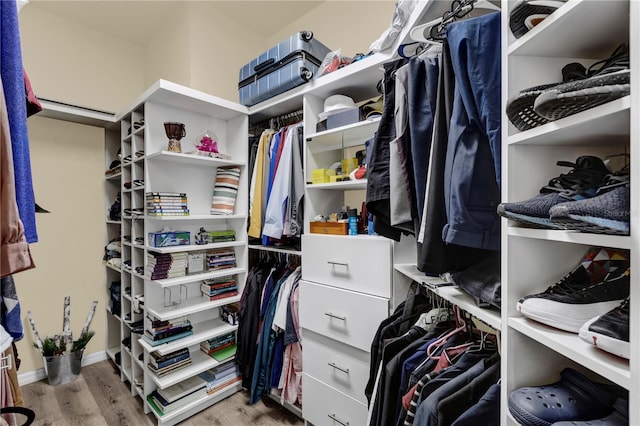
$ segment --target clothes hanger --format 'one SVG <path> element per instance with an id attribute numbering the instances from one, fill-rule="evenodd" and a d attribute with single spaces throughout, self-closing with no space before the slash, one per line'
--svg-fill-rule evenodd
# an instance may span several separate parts
<path id="1" fill-rule="evenodd" d="M 441 43 L 431 38 L 424 37 L 425 30 L 428 29 L 428 33 L 431 34 L 433 26 L 449 23 L 452 19 L 460 18 L 471 12 L 474 8 L 485 9 L 493 11 L 501 11 L 501 8 L 486 0 L 481 0 L 466 2 L 464 1 L 454 0 L 451 10 L 445 13 L 442 17 L 437 18 L 424 24 L 419 25 L 412 28 L 409 34 L 410 39 L 416 42 L 421 42 L 432 45 L 441 45 Z"/>

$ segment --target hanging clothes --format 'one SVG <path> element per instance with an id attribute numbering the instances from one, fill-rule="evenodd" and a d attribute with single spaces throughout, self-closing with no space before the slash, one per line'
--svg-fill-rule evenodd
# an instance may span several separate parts
<path id="1" fill-rule="evenodd" d="M 16 195 L 16 189 L 14 175 L 13 150 L 9 124 L 2 79 L 0 77 L 0 150 L 0 172 L 1 176 L 0 197 L 0 276 L 7 277 L 18 272 L 30 269 L 35 267 L 24 231 L 23 223 L 20 218 Z"/>
<path id="2" fill-rule="evenodd" d="M 501 63 L 500 50 L 501 42 L 500 13 L 492 13 L 483 16 L 452 23 L 447 26 L 447 35 L 455 78 L 454 101 L 449 134 L 445 172 L 445 192 L 447 221 L 442 234 L 445 242 L 474 248 L 500 250 L 500 219 L 496 211 L 501 198 L 500 185 L 501 155 Z"/>
<path id="3" fill-rule="evenodd" d="M 35 202 L 32 179 L 27 122 L 27 113 L 24 71 L 21 50 L 20 33 L 16 0 L 2 0 L 0 4 L 0 76 L 2 83 L 8 118 L 10 141 L 12 148 L 15 190 L 15 194 L 20 218 L 24 227 L 25 238 L 28 243 L 34 243 L 38 241 L 35 217 Z M 2 221 L 6 220 L 3 215 Z"/>
<path id="4" fill-rule="evenodd" d="M 265 184 L 264 175 L 264 166 L 267 155 L 267 151 L 269 143 L 275 131 L 267 128 L 260 136 L 255 163 L 253 169 L 251 180 L 249 210 L 250 219 L 248 233 L 249 237 L 260 238 L 261 234 L 264 211 L 263 205 L 266 206 L 266 202 L 263 198 Z"/>

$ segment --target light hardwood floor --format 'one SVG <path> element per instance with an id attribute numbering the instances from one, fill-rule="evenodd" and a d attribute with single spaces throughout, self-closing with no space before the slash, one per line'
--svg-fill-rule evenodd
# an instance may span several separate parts
<path id="1" fill-rule="evenodd" d="M 21 387 L 26 407 L 32 409 L 36 414 L 35 426 L 96 426 L 109 425 L 133 426 L 156 425 L 156 419 L 152 414 L 144 415 L 140 398 L 131 396 L 128 387 L 120 379 L 119 374 L 108 360 L 82 367 L 81 376 L 72 382 L 54 387 L 49 385 L 46 379 Z M 252 425 L 268 426 L 285 425 L 304 425 L 303 421 L 268 398 L 253 405 L 249 405 L 247 391 L 241 391 L 182 422 L 181 426 L 215 425 L 219 426 Z"/>

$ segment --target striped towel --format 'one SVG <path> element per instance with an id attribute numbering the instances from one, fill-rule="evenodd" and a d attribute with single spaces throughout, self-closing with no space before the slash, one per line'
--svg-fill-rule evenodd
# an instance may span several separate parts
<path id="1" fill-rule="evenodd" d="M 210 213 L 214 215 L 229 215 L 233 214 L 240 177 L 240 168 L 236 166 L 231 166 L 227 167 L 218 167 L 217 170 Z"/>

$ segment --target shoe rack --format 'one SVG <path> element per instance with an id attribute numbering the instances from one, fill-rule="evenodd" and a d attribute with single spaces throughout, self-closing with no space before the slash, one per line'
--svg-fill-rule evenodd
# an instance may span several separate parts
<path id="1" fill-rule="evenodd" d="M 597 382 L 615 384 L 629 391 L 630 425 L 640 424 L 640 407 L 636 403 L 640 397 L 640 339 L 636 338 L 640 332 L 640 290 L 636 273 L 640 270 L 639 199 L 632 196 L 631 236 L 621 236 L 526 228 L 502 218 L 502 342 L 503 352 L 501 401 L 503 426 L 517 424 L 508 412 L 508 396 L 511 391 L 524 386 L 537 386 L 557 381 L 561 370 L 566 367 L 575 368 Z M 587 66 L 610 55 L 620 43 L 630 44 L 632 82 L 638 81 L 640 65 L 640 4 L 633 1 L 602 1 L 570 0 L 518 40 L 509 31 L 509 12 L 517 2 L 504 0 L 502 4 L 502 45 L 503 81 L 502 91 L 503 131 L 502 165 L 503 169 L 502 198 L 504 203 L 530 199 L 552 178 L 567 171 L 555 165 L 558 160 L 574 161 L 580 155 L 595 155 L 603 158 L 622 153 L 631 153 L 631 188 L 640 187 L 638 142 L 640 138 L 640 126 L 634 117 L 640 109 L 640 85 L 632 85 L 630 95 L 580 113 L 521 132 L 510 123 L 504 113 L 509 99 L 520 90 L 542 84 L 562 81 L 561 68 L 571 62 L 579 62 Z M 524 318 L 516 311 L 516 303 L 523 296 L 543 291 L 573 269 L 591 245 L 631 250 L 631 358 L 626 360 L 603 351 L 581 340 L 578 335 L 554 329 Z M 611 157 L 609 166 L 612 171 L 622 168 L 622 158 Z"/>

